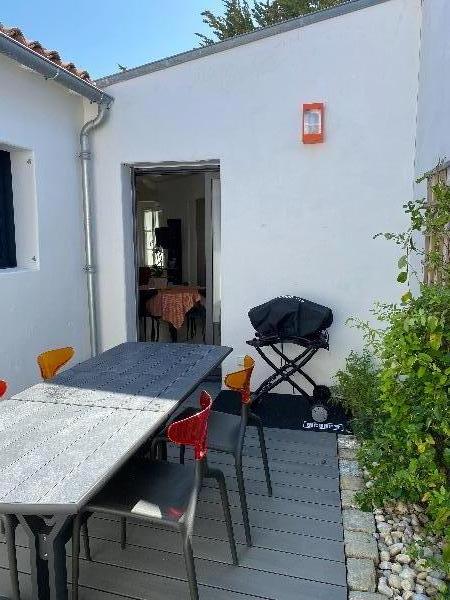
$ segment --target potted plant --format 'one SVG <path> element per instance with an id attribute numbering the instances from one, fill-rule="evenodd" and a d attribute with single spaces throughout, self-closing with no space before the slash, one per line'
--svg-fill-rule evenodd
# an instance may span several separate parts
<path id="1" fill-rule="evenodd" d="M 161 248 L 156 248 L 154 256 L 155 258 L 155 263 L 150 268 L 149 287 L 159 289 L 165 288 L 168 284 L 168 280 L 165 274 L 165 269 L 163 265 L 163 252 Z"/>

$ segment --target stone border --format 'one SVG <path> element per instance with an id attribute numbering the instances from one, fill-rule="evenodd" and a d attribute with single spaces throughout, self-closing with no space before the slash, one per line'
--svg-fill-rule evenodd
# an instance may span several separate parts
<path id="1" fill-rule="evenodd" d="M 355 493 L 364 487 L 363 474 L 357 462 L 356 455 L 358 448 L 358 442 L 354 436 L 338 435 L 338 451 L 341 501 L 342 507 L 345 551 L 347 570 L 347 581 L 349 592 L 349 600 L 386 600 L 385 596 L 376 592 L 377 586 L 377 577 L 376 568 L 379 563 L 379 557 L 374 516 L 372 512 L 368 513 L 358 509 L 355 499 Z"/>

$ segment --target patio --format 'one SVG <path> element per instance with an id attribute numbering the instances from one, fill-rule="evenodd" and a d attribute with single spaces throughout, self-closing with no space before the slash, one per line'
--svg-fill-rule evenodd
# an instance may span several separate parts
<path id="1" fill-rule="evenodd" d="M 230 457 L 209 452 L 209 462 L 222 468 L 227 478 L 240 563 L 237 568 L 231 566 L 218 492 L 210 482 L 205 482 L 198 508 L 194 546 L 201 598 L 221 600 L 270 598 L 280 600 L 344 600 L 347 596 L 335 434 L 269 429 L 266 433 L 275 497 L 267 498 L 256 435 L 251 427 L 247 434 L 245 453 L 246 483 L 254 543 L 254 547 L 246 549 L 237 489 Z M 127 550 L 120 551 L 118 524 L 107 518 L 95 517 L 89 522 L 93 562 L 81 561 L 80 597 L 87 600 L 113 600 L 120 598 L 149 600 L 189 598 L 179 536 L 175 533 L 130 523 Z M 18 528 L 18 561 L 23 599 L 30 600 L 29 555 L 25 533 Z M 9 590 L 6 547 L 3 540 L 0 546 L 0 594 L 8 596 Z"/>

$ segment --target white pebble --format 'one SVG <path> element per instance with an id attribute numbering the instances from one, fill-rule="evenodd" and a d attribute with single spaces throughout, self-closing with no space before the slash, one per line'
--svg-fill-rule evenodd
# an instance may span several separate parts
<path id="1" fill-rule="evenodd" d="M 401 553 L 401 552 L 403 548 L 404 547 L 402 543 L 395 543 L 397 544 L 392 544 L 389 549 L 390 556 L 395 556 Z"/>
<path id="2" fill-rule="evenodd" d="M 426 582 L 441 592 L 444 592 L 446 589 L 446 584 L 441 580 L 434 577 L 428 576 L 427 575 Z"/>
<path id="3" fill-rule="evenodd" d="M 382 594 L 386 596 L 391 598 L 394 594 L 391 588 L 389 587 L 385 578 L 381 578 L 379 581 L 378 586 L 378 591 Z"/>
<path id="4" fill-rule="evenodd" d="M 406 554 L 400 553 L 395 557 L 397 562 L 401 563 L 402 564 L 408 564 L 411 562 L 411 558 Z"/>
<path id="5" fill-rule="evenodd" d="M 401 584 L 402 589 L 406 591 L 412 591 L 414 588 L 414 581 L 411 579 L 402 579 Z"/>
<path id="6" fill-rule="evenodd" d="M 401 588 L 401 580 L 399 576 L 395 574 L 391 574 L 388 578 L 388 582 L 390 587 L 392 588 L 399 589 Z"/>
<path id="7" fill-rule="evenodd" d="M 403 579 L 414 579 L 416 574 L 414 570 L 407 566 L 406 566 L 401 570 L 400 575 L 400 577 Z"/>

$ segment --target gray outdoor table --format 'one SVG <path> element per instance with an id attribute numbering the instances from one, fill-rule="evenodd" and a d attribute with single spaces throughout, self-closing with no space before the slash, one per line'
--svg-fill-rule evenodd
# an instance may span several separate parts
<path id="1" fill-rule="evenodd" d="M 205 345 L 162 343 L 125 343 L 62 373 L 50 382 L 36 385 L 0 404 L 0 514 L 6 515 L 9 523 L 22 525 L 30 540 L 32 598 L 42 600 L 63 600 L 67 598 L 67 582 L 65 545 L 70 538 L 72 518 L 131 456 L 163 425 L 180 404 L 231 352 L 231 348 Z"/>

